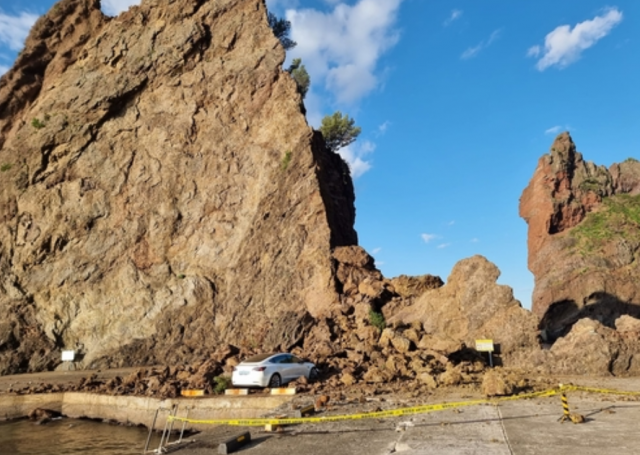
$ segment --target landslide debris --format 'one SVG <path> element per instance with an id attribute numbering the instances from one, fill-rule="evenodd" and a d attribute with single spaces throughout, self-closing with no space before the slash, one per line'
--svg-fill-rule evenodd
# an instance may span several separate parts
<path id="1" fill-rule="evenodd" d="M 346 162 L 327 149 L 321 136 L 307 125 L 296 84 L 282 68 L 285 52 L 269 28 L 263 0 L 148 0 L 113 19 L 102 15 L 99 0 L 61 0 L 35 25 L 15 66 L 0 79 L 0 308 L 7 317 L 0 324 L 0 374 L 60 369 L 60 350 L 75 349 L 78 369 L 146 366 L 130 376 L 104 382 L 90 376 L 70 389 L 103 393 L 174 397 L 184 388 L 202 388 L 214 394 L 215 380 L 251 353 L 287 350 L 316 362 L 322 371 L 322 382 L 297 386 L 320 394 L 353 387 L 367 394 L 403 390 L 419 395 L 444 387 L 473 384 L 491 396 L 526 390 L 532 383 L 508 369 L 520 367 L 545 373 L 634 374 L 638 371 L 637 255 L 640 244 L 640 164 L 632 159 L 607 169 L 584 161 L 567 133 L 558 136 L 521 198 L 521 213 L 529 225 L 529 266 L 536 278 L 533 314 L 521 308 L 509 287 L 496 284 L 500 270 L 480 255 L 458 262 L 446 283 L 434 276 L 385 278 L 357 242 L 353 186 Z M 487 359 L 472 348 L 478 338 L 493 338 L 500 347 L 495 360 L 506 367 L 485 375 Z M 15 392 L 54 391 L 58 386 L 44 384 Z"/>

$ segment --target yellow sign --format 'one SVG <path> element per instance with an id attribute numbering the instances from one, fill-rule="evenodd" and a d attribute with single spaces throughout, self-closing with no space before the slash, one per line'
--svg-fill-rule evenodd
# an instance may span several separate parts
<path id="1" fill-rule="evenodd" d="M 476 350 L 479 352 L 494 352 L 494 345 L 493 340 L 489 339 L 482 339 L 474 341 L 476 342 Z"/>
<path id="2" fill-rule="evenodd" d="M 181 395 L 187 397 L 204 396 L 204 390 L 202 389 L 184 389 L 182 390 L 181 391 Z"/>

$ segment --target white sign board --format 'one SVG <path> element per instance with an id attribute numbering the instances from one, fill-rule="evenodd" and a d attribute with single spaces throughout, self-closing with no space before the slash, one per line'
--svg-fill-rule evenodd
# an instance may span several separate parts
<path id="1" fill-rule="evenodd" d="M 68 361 L 73 362 L 75 358 L 75 351 L 71 350 L 63 350 L 62 353 L 61 360 L 64 361 Z"/>
<path id="2" fill-rule="evenodd" d="M 476 350 L 479 352 L 493 352 L 494 350 L 494 345 L 493 340 L 489 339 L 482 339 L 480 340 L 476 340 Z"/>

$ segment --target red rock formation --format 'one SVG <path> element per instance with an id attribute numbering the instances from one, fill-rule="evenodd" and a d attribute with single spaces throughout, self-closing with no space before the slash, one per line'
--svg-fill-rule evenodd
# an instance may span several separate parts
<path id="1" fill-rule="evenodd" d="M 520 214 L 528 224 L 528 265 L 535 278 L 532 311 L 542 319 L 541 327 L 555 336 L 564 332 L 581 317 L 588 316 L 602 320 L 611 327 L 616 317 L 622 314 L 639 314 L 640 295 L 639 274 L 636 262 L 640 246 L 640 239 L 635 233 L 639 227 L 632 213 L 638 201 L 632 196 L 640 193 L 640 163 L 630 159 L 609 169 L 584 161 L 568 133 L 562 133 L 555 140 L 549 153 L 540 158 L 532 179 L 522 195 L 520 202 Z"/>

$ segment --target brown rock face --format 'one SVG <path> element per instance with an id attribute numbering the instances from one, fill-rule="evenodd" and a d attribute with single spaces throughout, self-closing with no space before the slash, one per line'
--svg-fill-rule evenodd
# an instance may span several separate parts
<path id="1" fill-rule="evenodd" d="M 584 161 L 567 132 L 556 138 L 549 153 L 540 158 L 536 171 L 520 200 L 520 214 L 528 224 L 529 268 L 535 276 L 532 311 L 540 317 L 544 336 L 553 339 L 567 332 L 573 323 L 584 316 L 596 319 L 612 328 L 616 318 L 624 314 L 640 316 L 640 292 L 638 263 L 640 247 L 640 163 L 632 159 L 608 168 Z"/>
<path id="2" fill-rule="evenodd" d="M 238 346 L 257 345 L 268 350 L 297 343 L 313 317 L 321 317 L 338 299 L 331 248 L 356 244 L 354 196 L 348 169 L 340 157 L 326 150 L 321 137 L 307 126 L 293 79 L 281 69 L 285 54 L 268 25 L 262 0 L 149 0 L 112 20 L 101 15 L 98 0 L 63 0 L 36 24 L 15 67 L 0 79 L 0 304 L 1 313 L 17 315 L 0 325 L 0 373 L 35 370 L 55 366 L 61 348 L 77 348 L 84 356 L 81 367 L 184 362 L 227 342 Z"/>
<path id="3" fill-rule="evenodd" d="M 497 267 L 482 256 L 475 256 L 458 262 L 455 266 L 445 285 L 440 288 L 427 291 L 417 298 L 413 305 L 399 311 L 388 320 L 390 324 L 421 322 L 427 334 L 434 334 L 439 338 L 461 341 L 470 347 L 474 347 L 476 339 L 490 338 L 500 345 L 505 364 L 510 362 L 518 352 L 537 347 L 536 332 L 537 321 L 534 315 L 522 308 L 520 304 L 514 297 L 511 287 L 495 284 L 500 273 Z M 421 346 L 425 347 L 431 342 L 427 339 Z M 442 340 L 437 344 L 445 344 Z"/>
<path id="4" fill-rule="evenodd" d="M 605 326 L 596 320 L 584 318 L 572 325 L 570 332 L 556 341 L 550 349 L 536 353 L 531 359 L 532 365 L 547 373 L 556 374 L 575 374 L 601 376 L 637 376 L 640 372 L 640 344 L 639 331 L 629 329 L 640 327 L 640 321 L 625 315 L 616 320 L 617 331 Z"/>
<path id="5" fill-rule="evenodd" d="M 401 275 L 390 280 L 396 293 L 406 299 L 417 297 L 426 291 L 439 288 L 444 284 L 440 277 L 431 275 L 413 276 Z"/>

